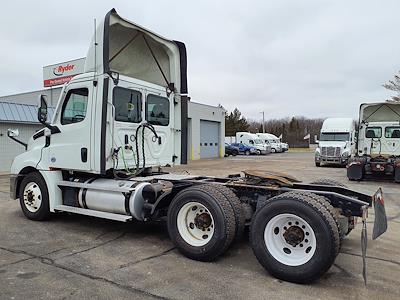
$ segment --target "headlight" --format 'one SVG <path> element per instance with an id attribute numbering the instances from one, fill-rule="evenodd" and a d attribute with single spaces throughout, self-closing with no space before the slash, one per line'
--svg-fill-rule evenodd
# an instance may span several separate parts
<path id="1" fill-rule="evenodd" d="M 342 158 L 343 157 L 347 158 L 349 156 L 349 152 L 345 151 L 347 152 L 343 152 L 342 154 Z"/>

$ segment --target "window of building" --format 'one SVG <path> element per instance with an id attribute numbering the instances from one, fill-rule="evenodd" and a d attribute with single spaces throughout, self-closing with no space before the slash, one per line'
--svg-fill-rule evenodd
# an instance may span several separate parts
<path id="1" fill-rule="evenodd" d="M 169 125 L 169 121 L 170 109 L 169 101 L 167 98 L 154 95 L 151 94 L 147 96 L 146 107 L 146 119 L 150 124 L 163 126 L 167 126 Z"/>
<path id="2" fill-rule="evenodd" d="M 61 124 L 64 125 L 76 123 L 80 122 L 84 120 L 86 115 L 88 100 L 88 95 L 89 93 L 87 88 L 81 88 L 79 89 L 73 89 L 68 92 L 64 102 L 61 117 Z"/>
<path id="3" fill-rule="evenodd" d="M 142 106 L 141 102 L 142 100 L 142 94 L 138 91 L 120 87 L 115 87 L 113 91 L 113 104 L 115 108 L 115 120 L 118 121 L 125 122 L 138 123 L 142 120 L 141 116 Z"/>

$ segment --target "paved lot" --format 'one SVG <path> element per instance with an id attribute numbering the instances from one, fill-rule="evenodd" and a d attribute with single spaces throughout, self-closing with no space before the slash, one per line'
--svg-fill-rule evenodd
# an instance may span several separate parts
<path id="1" fill-rule="evenodd" d="M 27 220 L 20 210 L 18 202 L 9 199 L 7 177 L 0 176 L 0 299 L 119 299 L 123 298 L 214 299 L 338 299 L 400 299 L 400 185 L 384 182 L 374 182 L 348 183 L 343 168 L 314 168 L 312 153 L 286 153 L 257 157 L 238 157 L 215 160 L 196 161 L 187 166 L 175 168 L 176 172 L 188 171 L 192 174 L 213 175 L 225 175 L 249 168 L 267 169 L 286 172 L 307 182 L 319 178 L 332 178 L 347 184 L 352 188 L 372 194 L 381 185 L 386 195 L 385 201 L 389 218 L 389 231 L 377 241 L 369 240 L 368 255 L 368 287 L 364 286 L 361 274 L 360 225 L 345 241 L 343 247 L 334 265 L 323 278 L 311 285 L 300 285 L 279 281 L 267 274 L 253 256 L 246 237 L 221 258 L 212 263 L 203 263 L 189 260 L 178 253 L 169 240 L 164 224 L 121 223 L 61 213 L 47 222 L 35 222 Z M 373 219 L 373 212 L 370 216 L 370 224 Z M 369 234 L 373 225 L 369 224 Z"/>

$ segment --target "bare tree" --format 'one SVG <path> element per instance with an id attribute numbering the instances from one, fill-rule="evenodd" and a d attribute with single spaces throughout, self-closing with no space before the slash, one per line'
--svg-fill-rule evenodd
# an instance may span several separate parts
<path id="1" fill-rule="evenodd" d="M 397 95 L 391 97 L 391 100 L 396 101 L 400 101 L 400 71 L 399 74 L 394 75 L 394 79 L 389 81 L 388 83 L 383 84 L 383 87 L 389 90 L 393 91 L 397 93 Z"/>

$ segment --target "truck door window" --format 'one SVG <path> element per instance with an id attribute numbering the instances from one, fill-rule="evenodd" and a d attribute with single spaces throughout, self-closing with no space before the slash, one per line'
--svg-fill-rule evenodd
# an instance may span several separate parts
<path id="1" fill-rule="evenodd" d="M 382 136 L 382 128 L 380 127 L 367 127 L 366 130 L 366 138 L 381 138 Z"/>
<path id="2" fill-rule="evenodd" d="M 69 90 L 65 99 L 62 110 L 61 119 L 61 124 L 64 125 L 76 123 L 83 121 L 85 119 L 87 107 L 88 99 L 88 93 L 89 93 L 87 88 L 82 88 L 76 89 Z"/>
<path id="3" fill-rule="evenodd" d="M 141 105 L 142 98 L 142 94 L 138 91 L 120 87 L 115 87 L 113 90 L 113 104 L 115 108 L 115 120 L 118 121 L 125 122 L 138 123 L 142 120 L 141 116 L 142 104 Z"/>
<path id="4" fill-rule="evenodd" d="M 398 127 L 386 127 L 385 130 L 385 138 L 400 138 L 400 127 L 396 126 Z"/>
<path id="5" fill-rule="evenodd" d="M 169 116 L 170 108 L 169 101 L 167 98 L 154 95 L 151 94 L 147 96 L 146 105 L 146 119 L 150 124 L 164 126 L 168 126 L 169 124 Z"/>

